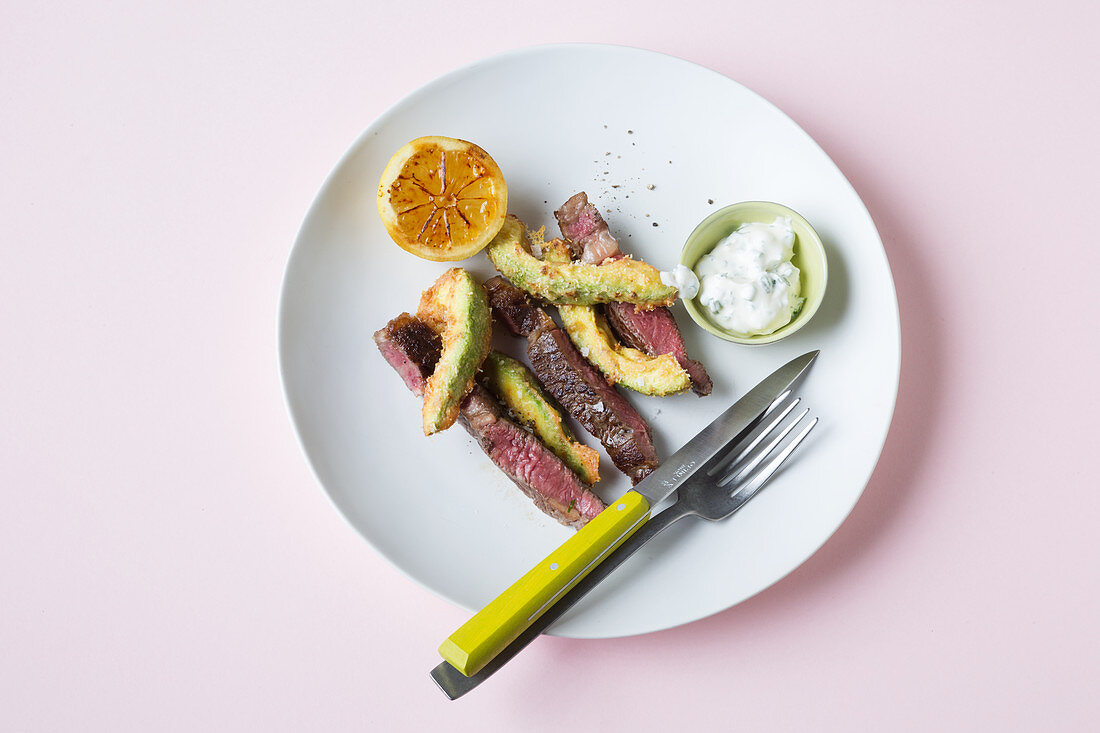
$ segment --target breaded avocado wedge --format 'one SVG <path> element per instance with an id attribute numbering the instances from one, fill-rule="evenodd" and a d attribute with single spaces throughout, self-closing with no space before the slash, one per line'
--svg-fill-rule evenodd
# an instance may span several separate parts
<path id="1" fill-rule="evenodd" d="M 431 435 L 450 427 L 458 417 L 460 404 L 473 387 L 475 374 L 489 351 L 491 338 L 491 317 L 486 294 L 481 284 L 462 268 L 453 268 L 444 273 L 422 296 L 416 316 L 442 337 L 442 352 L 434 371 L 427 381 L 422 411 L 424 434 Z"/>
<path id="2" fill-rule="evenodd" d="M 612 333 L 606 319 L 591 306 L 577 306 L 559 305 L 558 310 L 567 333 L 582 354 L 603 373 L 610 383 L 617 383 L 646 395 L 663 396 L 680 392 L 690 387 L 691 382 L 688 374 L 671 354 L 651 356 L 622 344 Z"/>
<path id="3" fill-rule="evenodd" d="M 671 304 L 675 300 L 677 290 L 662 283 L 657 269 L 645 263 L 628 258 L 610 260 L 598 265 L 568 262 L 552 262 L 538 259 L 531 254 L 523 223 L 516 217 L 509 215 L 497 235 L 487 247 L 487 253 L 496 268 L 515 285 L 533 295 L 554 304 L 585 305 L 613 302 L 628 302 L 645 309 Z"/>
<path id="4" fill-rule="evenodd" d="M 536 378 L 525 365 L 499 352 L 490 351 L 481 368 L 481 383 L 498 397 L 519 421 L 530 427 L 549 449 L 554 453 L 588 485 L 599 481 L 599 456 L 596 450 L 578 441 L 563 421 L 560 413 L 543 391 Z"/>
<path id="5" fill-rule="evenodd" d="M 569 337 L 585 357 L 602 371 L 611 383 L 619 383 L 643 394 L 661 396 L 681 391 L 690 385 L 690 378 L 672 354 L 652 356 L 624 345 L 616 339 L 603 316 L 592 306 L 559 305 L 558 309 Z M 568 244 L 558 238 L 545 244 L 544 252 L 545 261 L 555 263 L 568 262 L 571 258 Z"/>

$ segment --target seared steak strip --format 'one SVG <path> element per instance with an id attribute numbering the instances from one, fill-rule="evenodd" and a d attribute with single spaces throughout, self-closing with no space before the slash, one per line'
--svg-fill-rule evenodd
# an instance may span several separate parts
<path id="1" fill-rule="evenodd" d="M 671 311 L 665 306 L 646 311 L 638 310 L 632 304 L 612 303 L 606 307 L 607 316 L 618 335 L 625 344 L 653 356 L 666 353 L 672 355 L 691 378 L 693 391 L 700 396 L 709 395 L 712 389 L 712 382 L 702 364 L 687 357 L 682 337 Z M 575 257 L 579 250 L 583 261 L 598 264 L 606 258 L 620 256 L 619 248 L 597 208 L 589 203 L 585 193 L 581 192 L 568 199 L 555 214 L 564 237 L 572 242 L 571 247 Z"/>
<path id="2" fill-rule="evenodd" d="M 426 380 L 433 371 L 442 351 L 442 341 L 438 334 L 423 322 L 407 313 L 402 313 L 373 335 L 375 342 L 386 361 L 398 372 L 408 388 L 418 397 L 422 397 L 426 386 Z"/>
<path id="3" fill-rule="evenodd" d="M 572 245 L 574 256 L 579 254 L 582 261 L 587 263 L 598 264 L 604 260 L 619 253 L 619 248 L 606 223 L 595 206 L 589 202 L 585 192 L 580 192 L 569 199 L 554 213 L 563 235 Z"/>
<path id="4" fill-rule="evenodd" d="M 500 404 L 485 390 L 477 384 L 461 405 L 459 421 L 476 440 L 487 455 L 542 511 L 565 525 L 578 528 L 606 508 L 600 498 L 587 488 L 565 464 L 534 436 L 504 416 Z M 399 374 L 413 393 L 422 397 L 427 378 L 432 372 L 441 350 L 440 338 L 422 322 L 408 314 L 401 314 L 373 336 L 383 356 Z"/>
<path id="5" fill-rule="evenodd" d="M 495 318 L 502 323 L 515 335 L 528 337 L 528 354 L 533 371 L 546 390 L 584 427 L 604 445 L 614 464 L 636 484 L 656 468 L 658 461 L 649 426 L 633 407 L 578 351 L 569 338 L 539 306 L 533 304 L 526 294 L 499 276 L 486 281 L 485 286 Z"/>
<path id="6" fill-rule="evenodd" d="M 525 336 L 529 337 L 537 331 L 556 328 L 556 325 L 543 308 L 535 304 L 524 291 L 514 286 L 501 276 L 496 276 L 483 283 L 488 296 L 489 303 L 495 320 L 502 322 L 514 336 Z"/>
<path id="7" fill-rule="evenodd" d="M 605 311 L 609 322 L 623 343 L 650 355 L 671 354 L 690 377 L 693 391 L 700 396 L 709 395 L 712 389 L 712 382 L 702 363 L 688 358 L 682 336 L 669 308 L 661 307 L 646 311 L 637 310 L 633 304 L 616 302 L 607 305 Z"/>

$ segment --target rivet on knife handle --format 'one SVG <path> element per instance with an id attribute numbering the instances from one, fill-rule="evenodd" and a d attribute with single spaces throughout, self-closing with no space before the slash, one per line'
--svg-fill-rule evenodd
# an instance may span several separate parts
<path id="1" fill-rule="evenodd" d="M 642 495 L 634 491 L 628 491 L 490 603 L 448 638 L 439 648 L 440 656 L 465 675 L 473 675 L 509 644 L 563 594 L 569 590 L 605 557 L 644 524 L 649 514 L 649 504 Z"/>

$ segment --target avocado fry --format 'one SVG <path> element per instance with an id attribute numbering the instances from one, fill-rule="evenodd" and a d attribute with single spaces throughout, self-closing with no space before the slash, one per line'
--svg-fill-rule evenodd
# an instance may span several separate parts
<path id="1" fill-rule="evenodd" d="M 481 284 L 462 268 L 453 268 L 444 273 L 422 296 L 416 316 L 442 337 L 442 352 L 433 372 L 427 381 L 422 411 L 424 435 L 431 435 L 450 427 L 458 417 L 460 403 L 473 387 L 475 375 L 490 348 L 491 334 L 491 317 L 486 294 Z"/>
<path id="2" fill-rule="evenodd" d="M 613 302 L 628 302 L 644 309 L 673 304 L 677 290 L 662 283 L 657 269 L 646 263 L 627 258 L 608 260 L 598 265 L 568 262 L 552 262 L 537 259 L 530 251 L 523 222 L 509 214 L 498 234 L 488 246 L 486 252 L 496 268 L 516 286 L 537 297 L 557 305 L 590 305 Z"/>
<path id="3" fill-rule="evenodd" d="M 672 354 L 649 355 L 621 343 L 613 334 L 604 316 L 592 306 L 559 305 L 558 310 L 567 333 L 582 354 L 601 371 L 612 384 L 619 383 L 642 394 L 664 396 L 682 391 L 690 385 L 690 377 Z M 559 238 L 545 244 L 544 253 L 545 261 L 555 263 L 568 262 L 571 258 L 570 246 Z"/>
<path id="4" fill-rule="evenodd" d="M 480 377 L 482 384 L 498 397 L 520 422 L 530 427 L 549 449 L 555 454 L 585 482 L 590 485 L 599 481 L 599 456 L 596 450 L 578 441 L 562 420 L 561 414 L 543 391 L 537 379 L 524 364 L 497 351 L 490 351 L 483 364 Z"/>
<path id="5" fill-rule="evenodd" d="M 613 334 L 604 316 L 590 306 L 573 306 L 559 305 L 558 310 L 567 333 L 580 352 L 603 373 L 609 382 L 622 385 L 643 394 L 657 396 L 664 396 L 680 392 L 690 387 L 691 382 L 688 374 L 670 353 L 651 356 L 622 344 Z"/>

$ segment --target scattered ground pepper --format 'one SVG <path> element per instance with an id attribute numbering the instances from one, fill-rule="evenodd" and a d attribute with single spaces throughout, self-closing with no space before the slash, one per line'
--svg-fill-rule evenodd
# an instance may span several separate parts
<path id="1" fill-rule="evenodd" d="M 658 223 L 657 222 L 653 222 L 652 225 L 653 227 L 657 227 L 658 225 Z"/>
<path id="2" fill-rule="evenodd" d="M 713 204 L 714 202 L 714 200 L 712 199 L 708 199 L 707 202 L 709 204 Z"/>

